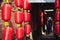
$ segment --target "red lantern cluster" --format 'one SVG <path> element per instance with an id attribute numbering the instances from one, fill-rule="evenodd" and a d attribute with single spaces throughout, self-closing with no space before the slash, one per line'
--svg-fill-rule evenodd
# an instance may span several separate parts
<path id="1" fill-rule="evenodd" d="M 31 28 L 30 23 L 29 25 L 30 19 L 30 15 L 31 17 L 29 10 L 30 12 L 30 8 L 31 4 L 27 2 L 29 1 L 27 0 L 14 0 L 15 5 L 18 10 L 14 13 L 14 18 L 16 25 L 17 23 L 16 27 L 17 25 L 15 32 L 16 32 L 16 36 L 17 40 L 23 40 L 24 36 L 24 32 L 25 34 L 30 36 Z M 12 9 L 11 5 L 10 5 L 8 0 L 3 0 L 5 1 L 3 5 L 2 6 L 2 19 L 5 23 L 5 27 L 2 33 L 2 40 L 12 40 L 13 33 L 13 29 L 9 26 L 9 22 L 8 22 L 11 18 L 11 14 L 12 10 L 10 9 Z M 25 23 L 23 28 L 22 24 L 24 22 Z M 24 11 L 26 12 L 23 12 L 23 10 L 21 10 L 23 7 Z"/>
<path id="2" fill-rule="evenodd" d="M 31 28 L 30 23 L 29 25 L 30 20 L 30 16 L 31 16 L 29 12 L 24 12 L 24 20 L 25 24 L 24 27 L 26 36 L 28 37 L 30 36 Z M 27 36 L 27 35 L 28 35 L 29 36 Z"/>
<path id="3" fill-rule="evenodd" d="M 25 25 L 24 26 L 26 37 L 29 37 L 31 32 L 31 27 L 29 23 L 30 21 L 30 15 L 31 17 L 30 13 L 31 5 L 32 4 L 28 3 L 28 0 L 24 0 L 24 8 L 23 6 L 24 12 L 24 21 Z"/>
<path id="4" fill-rule="evenodd" d="M 23 0 L 14 0 L 16 7 L 18 10 L 15 12 L 14 17 L 15 18 L 15 22 L 17 24 L 17 27 L 15 31 L 16 31 L 16 37 L 18 40 L 23 40 L 24 37 L 24 27 L 22 27 L 22 24 L 24 20 L 24 15 L 22 11 L 20 8 L 23 8 L 24 5 L 23 4 L 24 4 L 24 1 Z M 19 8 L 19 9 L 18 9 Z"/>
<path id="5" fill-rule="evenodd" d="M 54 25 L 54 29 L 55 35 L 56 33 L 59 37 L 60 33 L 60 0 L 55 0 L 55 13 L 54 22 L 55 20 Z"/>
<path id="6" fill-rule="evenodd" d="M 30 10 L 30 6 L 32 5 L 28 3 L 28 0 L 24 0 L 24 1 L 23 0 L 14 0 L 15 1 L 15 4 L 17 8 L 19 7 L 24 9 L 24 15 L 22 11 L 18 11 L 15 13 L 15 21 L 17 24 L 22 24 L 23 21 L 25 22 L 24 29 L 26 34 L 30 34 L 31 31 L 31 27 L 29 23 L 30 20 L 30 13 L 27 11 Z M 16 31 L 16 35 L 18 35 L 19 32 L 18 31 L 20 31 L 20 33 L 22 33 L 21 37 L 23 34 L 21 31 L 23 30 L 21 29 L 22 27 L 20 27 L 17 29 L 18 31 Z M 18 30 L 20 28 L 20 30 Z M 19 34 L 20 35 L 20 34 Z M 17 36 L 16 37 L 17 37 Z"/>
<path id="7" fill-rule="evenodd" d="M 55 13 L 55 18 L 54 21 L 55 19 L 54 28 L 54 32 L 58 35 L 60 35 L 60 12 L 59 11 Z"/>
<path id="8" fill-rule="evenodd" d="M 5 2 L 2 7 L 2 19 L 5 23 L 5 25 L 4 29 L 2 33 L 2 40 L 12 40 L 13 30 L 10 26 L 9 28 L 9 22 L 8 21 L 10 20 L 11 16 L 11 8 L 12 8 L 10 4 Z"/>
<path id="9" fill-rule="evenodd" d="M 16 30 L 16 38 L 21 40 L 22 39 L 24 38 L 24 27 L 21 26 L 24 19 L 24 14 L 22 13 L 24 12 L 18 11 L 16 12 L 14 18 L 15 16 L 15 21 L 17 25 L 18 29 L 17 27 Z M 19 26 L 20 27 L 18 27 L 18 26 Z"/>

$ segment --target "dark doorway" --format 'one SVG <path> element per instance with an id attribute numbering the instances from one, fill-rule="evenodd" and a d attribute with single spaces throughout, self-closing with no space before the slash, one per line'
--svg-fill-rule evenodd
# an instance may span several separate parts
<path id="1" fill-rule="evenodd" d="M 33 38 L 34 38 L 34 40 L 44 40 L 43 38 L 41 38 L 43 36 L 41 35 L 41 23 L 40 23 L 40 16 L 39 15 L 39 13 L 41 9 L 44 12 L 45 9 L 53 9 L 54 10 L 54 3 L 31 3 L 33 5 L 31 6 L 31 22 L 32 22 Z M 52 20 L 54 18 L 54 11 L 51 12 L 47 12 L 48 13 L 48 16 L 51 16 L 52 17 Z M 56 40 L 54 38 L 53 39 L 50 39 L 50 40 Z M 46 38 L 45 40 L 47 40 Z M 49 39 L 48 40 L 49 40 Z"/>

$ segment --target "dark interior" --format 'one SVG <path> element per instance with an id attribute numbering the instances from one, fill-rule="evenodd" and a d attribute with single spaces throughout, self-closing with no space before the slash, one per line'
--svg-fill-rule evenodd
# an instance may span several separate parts
<path id="1" fill-rule="evenodd" d="M 54 10 L 54 3 L 30 3 L 32 4 L 31 9 L 31 21 L 32 25 L 31 23 L 33 31 L 33 36 L 34 40 L 60 40 L 56 38 L 58 37 L 55 37 L 55 34 L 53 37 L 49 38 L 48 37 L 46 38 L 42 38 L 41 31 L 41 27 L 40 18 L 39 14 L 41 9 L 44 13 L 45 8 L 46 9 L 53 9 Z M 54 18 L 54 11 L 51 12 L 46 12 L 49 14 L 47 14 L 50 18 L 51 16 L 53 20 Z M 45 19 L 44 21 L 46 21 Z"/>

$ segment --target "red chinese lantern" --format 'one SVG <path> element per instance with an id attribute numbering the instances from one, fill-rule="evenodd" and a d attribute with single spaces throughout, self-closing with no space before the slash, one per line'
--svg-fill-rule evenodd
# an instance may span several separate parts
<path id="1" fill-rule="evenodd" d="M 4 4 L 2 6 L 2 20 L 4 20 L 5 24 L 4 23 L 5 27 L 2 33 L 2 40 L 12 40 L 13 34 L 13 29 L 10 27 L 9 26 L 8 20 L 9 21 L 11 17 L 11 10 L 12 8 L 10 4 L 7 4 L 10 2 L 7 0 L 3 0 L 4 2 Z"/>
<path id="2" fill-rule="evenodd" d="M 54 27 L 54 32 L 58 35 L 60 35 L 60 22 L 58 21 L 56 21 Z"/>
<path id="3" fill-rule="evenodd" d="M 24 27 L 26 36 L 27 35 L 29 35 L 31 31 L 31 27 L 30 24 L 25 24 Z"/>
<path id="4" fill-rule="evenodd" d="M 28 0 L 24 0 L 24 10 L 30 10 L 31 6 L 31 5 L 32 4 L 28 3 Z"/>
<path id="5" fill-rule="evenodd" d="M 55 0 L 55 8 L 60 8 L 60 0 Z"/>
<path id="6" fill-rule="evenodd" d="M 59 3 L 60 0 L 56 0 L 55 3 L 56 1 L 55 5 L 56 9 L 55 8 L 56 11 L 54 17 L 55 24 L 54 25 L 54 30 L 55 34 L 57 34 L 60 38 L 60 8 L 59 10 L 60 6 L 60 1 Z"/>
<path id="7" fill-rule="evenodd" d="M 44 16 L 43 12 L 40 13 L 41 19 L 41 24 L 43 27 L 44 23 Z"/>
<path id="8" fill-rule="evenodd" d="M 10 27 L 5 27 L 2 33 L 2 40 L 12 40 L 13 34 L 13 29 Z"/>
<path id="9" fill-rule="evenodd" d="M 16 7 L 23 8 L 24 2 L 23 0 L 14 0 L 14 2 L 16 6 Z"/>
<path id="10" fill-rule="evenodd" d="M 11 5 L 7 4 L 4 4 L 2 7 L 2 20 L 6 21 L 10 20 L 11 16 L 11 7 L 12 9 Z"/>
<path id="11" fill-rule="evenodd" d="M 24 37 L 24 27 L 18 27 L 20 28 L 16 28 L 16 37 L 18 40 L 22 40 Z"/>
<path id="12" fill-rule="evenodd" d="M 54 19 L 55 21 L 59 21 L 60 19 L 60 12 L 58 10 L 55 14 L 55 18 Z"/>
<path id="13" fill-rule="evenodd" d="M 22 23 L 24 19 L 24 15 L 23 12 L 19 11 L 17 11 L 16 13 L 15 11 L 15 15 L 14 18 L 15 16 L 15 21 L 17 24 L 21 24 Z"/>
<path id="14" fill-rule="evenodd" d="M 24 22 L 29 22 L 30 20 L 30 15 L 31 17 L 30 13 L 26 12 L 24 14 Z"/>

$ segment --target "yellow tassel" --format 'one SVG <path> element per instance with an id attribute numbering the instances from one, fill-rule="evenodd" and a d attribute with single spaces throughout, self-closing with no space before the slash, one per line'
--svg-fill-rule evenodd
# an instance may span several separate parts
<path id="1" fill-rule="evenodd" d="M 21 10 L 23 8 L 18 7 L 17 10 Z"/>
<path id="2" fill-rule="evenodd" d="M 60 35 L 57 36 L 60 37 Z"/>
<path id="3" fill-rule="evenodd" d="M 5 27 L 6 26 L 9 26 L 9 22 L 4 22 Z"/>
<path id="4" fill-rule="evenodd" d="M 9 0 L 3 0 L 4 3 L 9 3 Z"/>
<path id="5" fill-rule="evenodd" d="M 25 14 L 27 11 L 28 10 L 24 10 Z"/>
<path id="6" fill-rule="evenodd" d="M 60 8 L 59 10 L 57 7 L 56 12 L 59 12 L 60 10 Z"/>
<path id="7" fill-rule="evenodd" d="M 59 21 L 56 21 L 55 24 L 58 25 L 59 23 Z"/>
<path id="8" fill-rule="evenodd" d="M 21 24 L 17 24 L 17 27 L 21 27 Z"/>
<path id="9" fill-rule="evenodd" d="M 29 22 L 25 22 L 25 24 L 29 24 Z"/>
<path id="10" fill-rule="evenodd" d="M 30 37 L 30 34 L 27 34 L 26 37 Z"/>
<path id="11" fill-rule="evenodd" d="M 30 12 L 30 10 L 27 11 Z"/>

